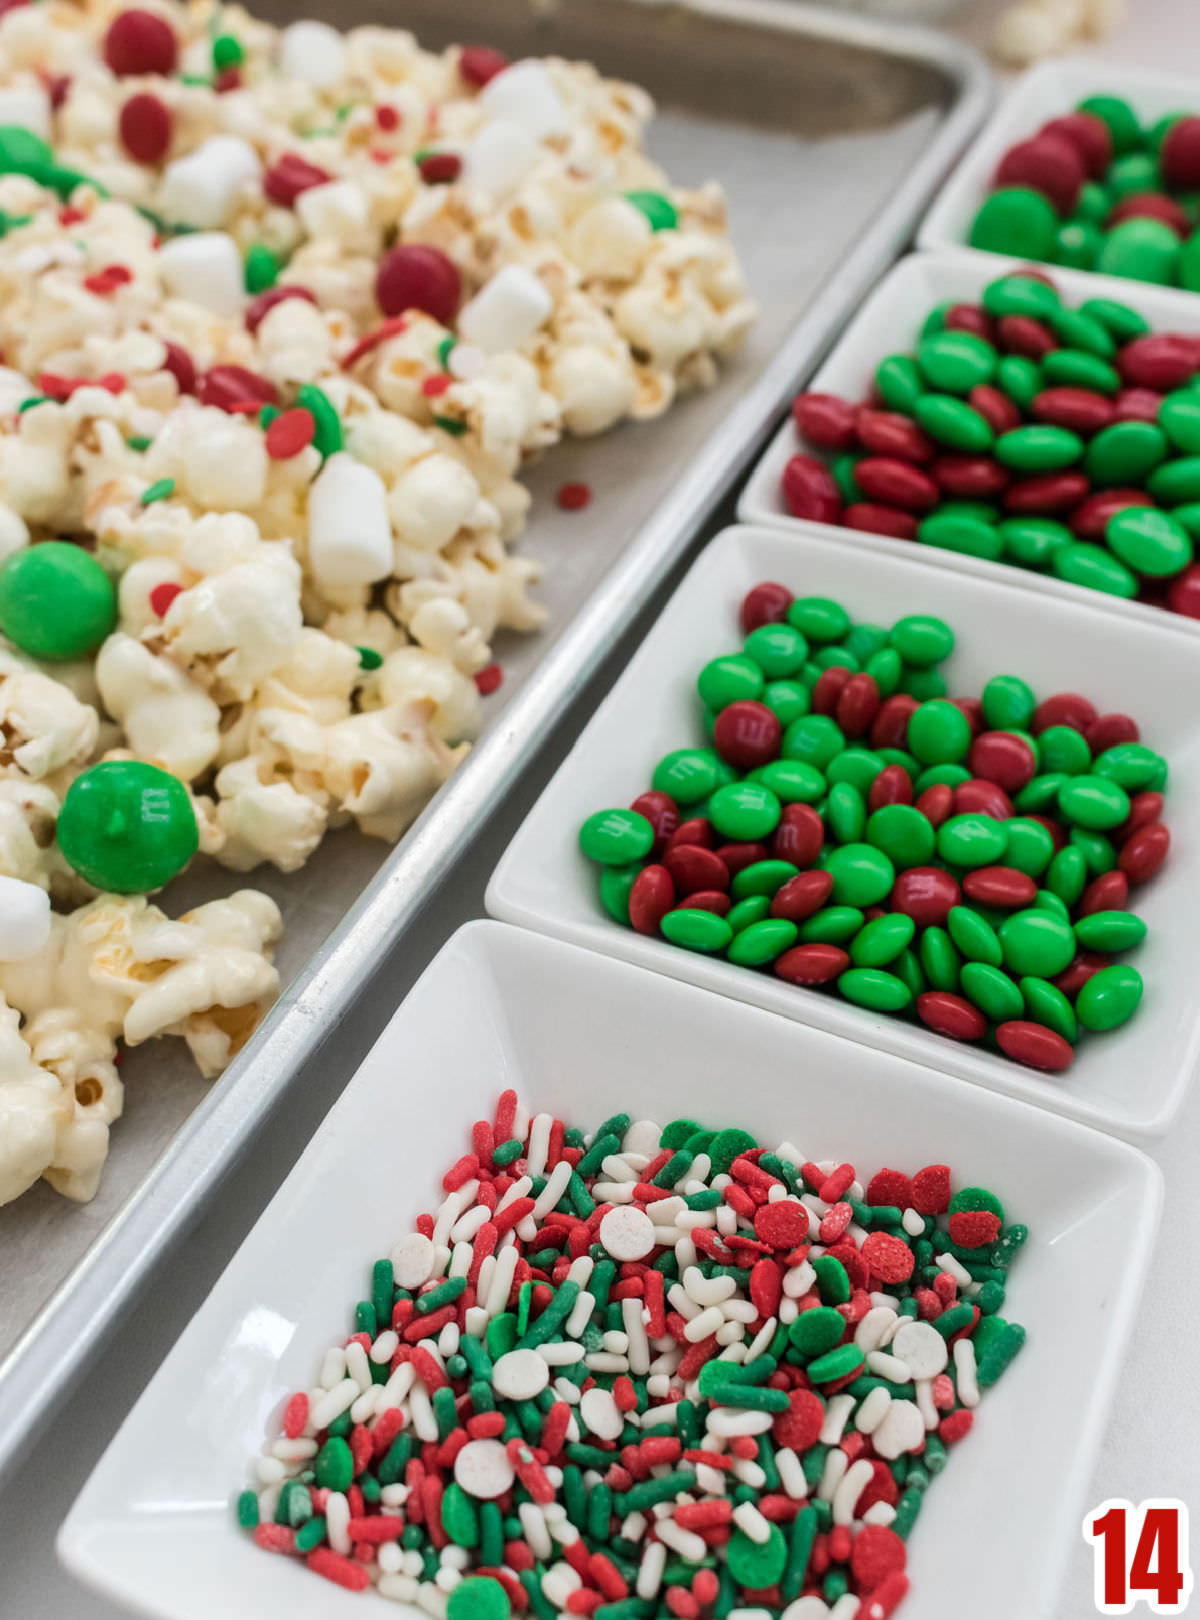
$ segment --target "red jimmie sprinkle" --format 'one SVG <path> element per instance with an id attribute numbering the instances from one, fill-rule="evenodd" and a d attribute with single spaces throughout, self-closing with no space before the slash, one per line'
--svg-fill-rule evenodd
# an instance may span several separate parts
<path id="1" fill-rule="evenodd" d="M 503 682 L 503 669 L 498 663 L 492 663 L 476 673 L 474 677 L 476 686 L 481 695 L 486 696 L 495 692 Z"/>
<path id="2" fill-rule="evenodd" d="M 593 498 L 593 492 L 589 484 L 578 482 L 568 482 L 560 486 L 556 497 L 558 506 L 562 509 L 568 511 L 582 510 L 590 504 Z"/>
<path id="3" fill-rule="evenodd" d="M 268 456 L 274 460 L 287 460 L 298 454 L 312 443 L 316 432 L 315 420 L 310 411 L 302 407 L 296 407 L 283 413 L 270 422 L 265 432 L 265 446 Z"/>
<path id="4" fill-rule="evenodd" d="M 165 615 L 173 602 L 183 591 L 183 587 L 177 583 L 167 581 L 153 587 L 149 594 L 149 603 L 153 612 L 160 618 Z"/>

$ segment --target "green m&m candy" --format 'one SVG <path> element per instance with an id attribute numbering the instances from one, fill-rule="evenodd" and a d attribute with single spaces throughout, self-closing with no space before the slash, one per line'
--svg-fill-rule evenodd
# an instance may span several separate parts
<path id="1" fill-rule="evenodd" d="M 1090 113 L 1107 125 L 1112 141 L 1114 152 L 1119 155 L 1135 149 L 1141 143 L 1141 127 L 1136 114 L 1128 102 L 1116 96 L 1099 94 L 1086 98 L 1078 104 L 1076 111 Z"/>
<path id="2" fill-rule="evenodd" d="M 1110 519 L 1105 532 L 1107 544 L 1119 559 L 1135 572 L 1154 578 L 1167 578 L 1182 572 L 1193 559 L 1193 541 L 1185 527 L 1169 514 L 1153 508 L 1131 507 L 1117 513 Z"/>
<path id="3" fill-rule="evenodd" d="M 1158 220 L 1147 218 L 1129 218 L 1116 225 L 1108 234 L 1097 259 L 1095 268 L 1100 274 L 1120 276 L 1168 286 L 1174 281 L 1180 253 L 1179 240 L 1169 226 Z"/>
<path id="4" fill-rule="evenodd" d="M 69 864 L 88 882 L 101 890 L 117 893 L 149 892 L 160 888 L 184 868 L 198 849 L 199 837 L 195 814 L 185 785 L 169 773 L 142 761 L 110 761 L 99 763 L 76 778 L 64 798 L 57 825 L 58 845 Z"/>
<path id="5" fill-rule="evenodd" d="M 499 1581 L 487 1576 L 467 1576 L 456 1585 L 450 1593 L 446 1603 L 446 1620 L 510 1620 L 511 1602 L 505 1589 Z"/>
<path id="6" fill-rule="evenodd" d="M 626 200 L 642 213 L 650 225 L 652 232 L 674 229 L 678 226 L 678 210 L 668 197 L 661 193 L 648 190 L 633 190 L 625 193 Z"/>
<path id="7" fill-rule="evenodd" d="M 1044 260 L 1052 253 L 1060 221 L 1054 207 L 1045 196 L 1029 187 L 1006 187 L 994 191 L 979 209 L 971 228 L 968 244 L 974 248 L 1025 258 Z"/>
<path id="8" fill-rule="evenodd" d="M 594 813 L 582 825 L 579 836 L 580 849 L 587 858 L 604 865 L 623 866 L 639 860 L 648 855 L 654 842 L 654 829 L 645 817 L 633 810 L 610 809 Z"/>
<path id="9" fill-rule="evenodd" d="M 47 541 L 16 552 L 0 569 L 0 629 L 18 648 L 34 657 L 50 661 L 70 661 L 94 652 L 114 628 L 117 615 L 116 595 L 110 578 L 90 554 L 76 545 L 58 541 Z"/>

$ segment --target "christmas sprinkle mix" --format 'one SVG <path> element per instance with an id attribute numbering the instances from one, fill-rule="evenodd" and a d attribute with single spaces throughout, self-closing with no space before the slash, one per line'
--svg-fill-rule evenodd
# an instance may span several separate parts
<path id="1" fill-rule="evenodd" d="M 1051 1072 L 1069 1067 L 1081 1031 L 1109 1031 L 1130 1019 L 1143 995 L 1142 975 L 1123 958 L 1145 938 L 1146 924 L 1127 908 L 1132 887 L 1150 880 L 1166 859 L 1171 835 L 1161 819 L 1168 768 L 1127 714 L 1103 713 L 1078 692 L 1038 697 L 1020 676 L 997 675 L 975 696 L 949 698 L 939 666 L 954 650 L 954 631 L 939 618 L 910 614 L 890 628 L 853 623 L 842 604 L 767 582 L 752 588 L 741 605 L 743 645 L 703 666 L 697 682 L 707 746 L 698 739 L 662 757 L 630 809 L 600 809 L 579 830 L 581 852 L 600 867 L 599 900 L 615 920 L 643 934 L 808 988 L 823 987 L 869 1010 L 916 1019 L 942 1036 L 991 1046 L 1015 1061 Z"/>
<path id="2" fill-rule="evenodd" d="M 418 1605 L 438 1620 L 507 1620 L 510 1615 L 689 1620 L 786 1613 L 790 1620 L 887 1620 L 907 1591 L 906 1545 L 931 1480 L 972 1427 L 976 1405 L 1022 1346 L 1025 1330 L 1001 1317 L 1008 1268 L 1028 1235 L 987 1188 L 954 1188 L 948 1166 L 880 1170 L 864 1184 L 851 1163 L 809 1161 L 789 1143 L 762 1149 L 748 1131 L 677 1118 L 664 1127 L 617 1113 L 588 1135 L 545 1112 L 530 1118 L 509 1090 L 442 1180 L 443 1203 L 374 1265 L 350 1335 L 327 1350 L 316 1385 L 286 1400 L 280 1428 L 237 1501 L 237 1519 L 262 1549 L 299 1560 L 336 1585 Z"/>
<path id="3" fill-rule="evenodd" d="M 1010 564 L 1118 597 L 1146 602 L 1192 618 L 1200 617 L 1200 564 L 1193 559 L 1200 528 L 1200 335 L 1154 331 L 1136 309 L 1101 296 L 1071 307 L 1042 273 L 1024 269 L 990 282 L 977 303 L 945 301 L 928 313 L 913 351 L 886 355 L 876 368 L 872 398 L 858 405 L 828 393 L 802 394 L 793 411 L 802 443 L 819 454 L 797 454 L 785 465 L 783 499 L 792 515 Z"/>

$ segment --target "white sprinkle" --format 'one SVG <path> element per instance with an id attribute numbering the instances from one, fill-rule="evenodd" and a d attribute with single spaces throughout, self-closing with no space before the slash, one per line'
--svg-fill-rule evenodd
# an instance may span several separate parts
<path id="1" fill-rule="evenodd" d="M 838 1601 L 829 1612 L 829 1620 L 856 1620 L 860 1613 L 861 1607 L 861 1599 L 853 1593 L 846 1593 Z"/>
<path id="2" fill-rule="evenodd" d="M 911 1371 L 909 1365 L 898 1357 L 885 1351 L 870 1351 L 866 1358 L 866 1364 L 871 1373 L 885 1378 L 894 1383 L 901 1384 L 911 1381 Z"/>
<path id="3" fill-rule="evenodd" d="M 314 1405 L 310 1409 L 310 1420 L 316 1430 L 325 1429 L 353 1404 L 361 1392 L 359 1384 L 351 1377 L 344 1379 L 330 1390 Z"/>
<path id="4" fill-rule="evenodd" d="M 684 1337 L 691 1343 L 698 1343 L 716 1333 L 724 1324 L 725 1318 L 719 1307 L 711 1306 L 702 1310 L 699 1315 L 688 1321 L 684 1329 Z"/>
<path id="5" fill-rule="evenodd" d="M 399 1335 L 395 1330 L 387 1329 L 379 1334 L 372 1345 L 369 1360 L 378 1365 L 388 1364 L 399 1346 Z"/>
<path id="6" fill-rule="evenodd" d="M 380 1404 L 380 1411 L 394 1407 L 398 1408 L 411 1389 L 416 1377 L 415 1369 L 410 1361 L 399 1364 L 383 1388 L 383 1395 Z"/>
<path id="7" fill-rule="evenodd" d="M 787 1299 L 798 1300 L 809 1292 L 816 1282 L 816 1273 L 809 1261 L 805 1260 L 797 1266 L 789 1268 L 784 1277 L 783 1292 Z"/>
<path id="8" fill-rule="evenodd" d="M 351 1551 L 351 1543 L 348 1530 L 351 1515 L 347 1498 L 344 1493 L 331 1491 L 327 1498 L 324 1512 L 326 1521 L 326 1531 L 332 1550 L 348 1556 Z"/>
<path id="9" fill-rule="evenodd" d="M 918 1449 L 924 1442 L 926 1432 L 925 1424 L 918 1407 L 911 1400 L 892 1400 L 887 1414 L 871 1438 L 877 1455 L 889 1461 L 894 1460 L 903 1453 Z"/>
<path id="10" fill-rule="evenodd" d="M 937 1264 L 941 1270 L 949 1273 L 961 1287 L 966 1288 L 973 1280 L 970 1274 L 954 1255 L 946 1252 L 935 1257 Z"/>
<path id="11" fill-rule="evenodd" d="M 659 1591 L 666 1562 L 666 1545 L 660 1541 L 645 1544 L 635 1584 L 635 1590 L 638 1597 L 644 1600 L 652 1600 Z"/>
<path id="12" fill-rule="evenodd" d="M 826 1405 L 825 1415 L 819 1436 L 821 1442 L 828 1445 L 836 1445 L 840 1442 L 851 1413 L 855 1405 L 855 1398 L 843 1393 L 831 1397 Z"/>
<path id="13" fill-rule="evenodd" d="M 925 1230 L 925 1221 L 918 1211 L 910 1207 L 905 1209 L 902 1215 L 901 1224 L 906 1234 L 913 1237 L 922 1237 Z"/>
<path id="14" fill-rule="evenodd" d="M 881 1348 L 899 1320 L 895 1312 L 887 1307 L 876 1306 L 868 1310 L 858 1323 L 855 1330 L 854 1341 L 857 1347 L 868 1353 Z"/>
<path id="15" fill-rule="evenodd" d="M 344 1348 L 340 1346 L 332 1346 L 324 1355 L 319 1382 L 324 1389 L 331 1389 L 344 1379 L 346 1365 Z"/>
<path id="16" fill-rule="evenodd" d="M 534 1349 L 515 1349 L 500 1356 L 494 1364 L 491 1383 L 498 1395 L 511 1400 L 532 1400 L 545 1389 L 549 1381 L 549 1370 L 546 1360 Z"/>
<path id="17" fill-rule="evenodd" d="M 350 1407 L 350 1414 L 352 1421 L 356 1424 L 364 1424 L 376 1414 L 379 1398 L 383 1392 L 383 1386 L 372 1384 L 370 1388 L 363 1392 Z"/>
<path id="18" fill-rule="evenodd" d="M 832 1505 L 833 1524 L 838 1525 L 851 1525 L 859 1498 L 874 1476 L 874 1467 L 870 1460 L 860 1457 L 845 1473 L 834 1494 Z"/>
<path id="19" fill-rule="evenodd" d="M 745 1435 L 755 1435 L 765 1433 L 772 1427 L 773 1416 L 770 1412 L 739 1411 L 726 1408 L 718 1408 L 710 1411 L 706 1420 L 706 1428 L 709 1433 L 729 1438 Z"/>
<path id="20" fill-rule="evenodd" d="M 455 1224 L 449 1235 L 454 1243 L 471 1242 L 483 1224 L 487 1223 L 491 1213 L 485 1205 L 480 1204 L 466 1211 Z"/>
<path id="21" fill-rule="evenodd" d="M 549 1149 L 550 1137 L 554 1122 L 553 1116 L 545 1111 L 534 1116 L 530 1127 L 527 1160 L 527 1167 L 530 1177 L 537 1177 L 544 1173 Z"/>
<path id="22" fill-rule="evenodd" d="M 764 1544 L 770 1539 L 771 1531 L 770 1523 L 752 1502 L 743 1502 L 733 1509 L 732 1518 L 741 1530 L 756 1544 Z"/>
<path id="23" fill-rule="evenodd" d="M 949 1353 L 946 1341 L 931 1323 L 919 1321 L 906 1321 L 897 1330 L 890 1346 L 891 1354 L 905 1364 L 914 1379 L 931 1379 L 941 1373 L 948 1364 Z"/>
<path id="24" fill-rule="evenodd" d="M 845 1452 L 838 1447 L 828 1452 L 817 1488 L 817 1497 L 822 1500 L 831 1501 L 836 1490 L 849 1466 L 849 1460 Z"/>
<path id="25" fill-rule="evenodd" d="M 707 1555 L 707 1544 L 698 1533 L 683 1529 L 673 1519 L 663 1518 L 656 1523 L 656 1533 L 661 1541 L 682 1557 L 692 1562 L 698 1562 Z"/>
<path id="26" fill-rule="evenodd" d="M 599 1351 L 585 1355 L 585 1365 L 593 1372 L 620 1374 L 630 1371 L 629 1359 L 625 1356 Z"/>
<path id="27" fill-rule="evenodd" d="M 755 1489 L 761 1489 L 766 1483 L 766 1473 L 759 1464 L 749 1459 L 738 1458 L 734 1461 L 731 1473 L 739 1482 L 750 1486 Z"/>
<path id="28" fill-rule="evenodd" d="M 564 1332 L 568 1337 L 575 1338 L 582 1334 L 597 1304 L 595 1296 L 586 1292 L 580 1292 L 564 1325 Z"/>
<path id="29" fill-rule="evenodd" d="M 387 1573 L 381 1577 L 375 1589 L 381 1597 L 408 1604 L 415 1604 L 419 1589 L 419 1582 L 410 1576 L 394 1573 Z"/>
<path id="30" fill-rule="evenodd" d="M 964 1407 L 972 1409 L 978 1406 L 980 1397 L 976 1374 L 976 1357 L 973 1341 L 968 1338 L 960 1338 L 955 1342 L 954 1349 L 955 1379 L 958 1397 Z"/>
<path id="31" fill-rule="evenodd" d="M 579 1408 L 582 1419 L 588 1430 L 602 1440 L 614 1441 L 620 1438 L 624 1425 L 624 1417 L 611 1393 L 597 1386 L 583 1393 Z"/>
<path id="32" fill-rule="evenodd" d="M 568 1160 L 563 1159 L 555 1166 L 548 1179 L 544 1188 L 535 1201 L 531 1216 L 533 1220 L 540 1222 L 555 1208 L 565 1192 L 574 1169 Z"/>
<path id="33" fill-rule="evenodd" d="M 643 1260 L 655 1247 L 654 1227 L 650 1218 L 640 1207 L 622 1206 L 606 1212 L 600 1223 L 598 1233 L 600 1243 L 613 1259 L 622 1262 Z"/>
<path id="34" fill-rule="evenodd" d="M 889 1526 L 896 1516 L 896 1509 L 889 1503 L 881 1500 L 874 1503 L 862 1516 L 863 1522 Z"/>
<path id="35" fill-rule="evenodd" d="M 364 1391 L 370 1388 L 373 1381 L 368 1356 L 362 1345 L 357 1339 L 346 1345 L 347 1376 L 354 1379 L 360 1391 Z"/>
<path id="36" fill-rule="evenodd" d="M 316 1455 L 318 1447 L 315 1439 L 302 1437 L 294 1439 L 283 1437 L 272 1442 L 271 1451 L 272 1455 L 286 1463 L 306 1460 Z"/>
<path id="37" fill-rule="evenodd" d="M 433 1411 L 429 1394 L 422 1382 L 418 1380 L 414 1383 L 409 1396 L 409 1410 L 414 1432 L 420 1441 L 433 1443 L 439 1439 L 439 1430 L 437 1420 Z"/>
<path id="38" fill-rule="evenodd" d="M 518 1508 L 518 1512 L 525 1538 L 537 1559 L 546 1560 L 552 1556 L 553 1545 L 542 1510 L 534 1502 L 522 1502 Z"/>
<path id="39" fill-rule="evenodd" d="M 921 1379 L 914 1382 L 914 1396 L 916 1404 L 922 1416 L 926 1430 L 931 1431 L 937 1427 L 940 1420 L 940 1415 L 933 1400 L 931 1379 Z"/>
<path id="40" fill-rule="evenodd" d="M 505 1310 L 510 1293 L 519 1255 L 515 1245 L 499 1252 L 490 1290 L 488 1294 L 485 1307 L 489 1317 L 494 1317 Z"/>
<path id="41" fill-rule="evenodd" d="M 630 1369 L 638 1376 L 644 1376 L 649 1372 L 650 1364 L 649 1346 L 643 1319 L 643 1306 L 639 1298 L 621 1300 L 622 1318 L 629 1343 L 628 1357 Z"/>
<path id="42" fill-rule="evenodd" d="M 876 1386 L 864 1399 L 855 1416 L 855 1425 L 860 1433 L 871 1435 L 885 1417 L 892 1398 L 887 1389 Z M 918 1397 L 920 1392 L 918 1385 Z"/>
<path id="43" fill-rule="evenodd" d="M 545 1343 L 536 1347 L 537 1353 L 551 1366 L 571 1365 L 583 1359 L 585 1350 L 581 1344 L 566 1342 Z"/>
<path id="44" fill-rule="evenodd" d="M 491 1500 L 504 1494 L 512 1485 L 515 1473 L 504 1445 L 497 1439 L 469 1440 L 457 1454 L 454 1464 L 454 1478 L 463 1491 L 475 1498 Z"/>
<path id="45" fill-rule="evenodd" d="M 808 1486 L 801 1462 L 795 1451 L 788 1447 L 778 1449 L 775 1454 L 775 1462 L 785 1493 L 794 1500 L 804 1500 L 808 1494 Z"/>
<path id="46" fill-rule="evenodd" d="M 776 1317 L 769 1317 L 747 1348 L 745 1359 L 747 1363 L 755 1359 L 766 1352 L 774 1337 L 778 1325 Z"/>
<path id="47" fill-rule="evenodd" d="M 395 1281 L 398 1286 L 410 1291 L 415 1290 L 431 1279 L 434 1265 L 434 1245 L 429 1238 L 418 1232 L 413 1232 L 405 1237 L 392 1249 L 390 1258 L 393 1266 Z"/>
<path id="48" fill-rule="evenodd" d="M 255 1470 L 257 1478 L 262 1485 L 271 1485 L 281 1481 L 287 1476 L 287 1470 L 283 1461 L 277 1457 L 264 1455 L 255 1460 Z"/>

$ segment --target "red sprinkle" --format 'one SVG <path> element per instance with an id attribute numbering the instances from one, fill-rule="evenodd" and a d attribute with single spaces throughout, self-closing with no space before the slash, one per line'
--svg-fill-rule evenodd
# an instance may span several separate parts
<path id="1" fill-rule="evenodd" d="M 360 1564 L 335 1552 L 328 1547 L 318 1547 L 307 1555 L 306 1562 L 309 1569 L 347 1590 L 364 1591 L 370 1583 L 370 1578 L 366 1569 Z"/>
<path id="2" fill-rule="evenodd" d="M 133 95 L 123 104 L 119 118 L 119 134 L 124 147 L 135 161 L 144 164 L 157 164 L 164 158 L 170 146 L 173 130 L 173 118 L 169 107 L 156 95 L 150 92 L 140 92 Z"/>
<path id="3" fill-rule="evenodd" d="M 183 587 L 175 582 L 163 582 L 153 588 L 149 594 L 149 604 L 153 612 L 160 618 L 164 617 L 170 606 L 177 596 L 182 595 Z"/>
<path id="4" fill-rule="evenodd" d="M 270 422 L 265 435 L 265 447 L 269 458 L 276 460 L 291 459 L 312 443 L 315 436 L 316 426 L 312 413 L 303 407 L 297 407 L 283 413 Z"/>
<path id="5" fill-rule="evenodd" d="M 119 13 L 110 25 L 104 39 L 103 54 L 108 67 L 117 77 L 156 74 L 165 76 L 174 72 L 177 64 L 178 48 L 174 32 L 168 23 L 157 13 L 137 8 L 130 8 Z"/>
<path id="6" fill-rule="evenodd" d="M 474 679 L 477 689 L 482 696 L 487 696 L 495 692 L 503 682 L 503 667 L 496 662 L 475 673 Z"/>
<path id="7" fill-rule="evenodd" d="M 559 487 L 556 498 L 558 506 L 563 510 L 572 511 L 581 510 L 589 505 L 593 497 L 593 491 L 588 484 L 581 482 L 568 482 Z"/>

